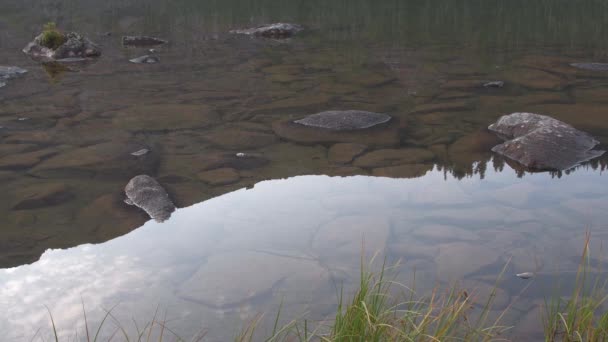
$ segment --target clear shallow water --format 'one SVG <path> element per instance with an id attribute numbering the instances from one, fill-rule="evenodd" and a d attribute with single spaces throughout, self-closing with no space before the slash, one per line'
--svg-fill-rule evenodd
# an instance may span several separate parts
<path id="1" fill-rule="evenodd" d="M 586 229 L 591 230 L 596 243 L 606 238 L 606 192 L 596 185 L 605 182 L 605 176 L 590 170 L 582 170 L 560 179 L 541 174 L 520 178 L 512 171 L 488 171 L 483 182 L 476 178 L 457 179 L 434 169 L 416 179 L 396 179 L 363 176 L 347 177 L 305 176 L 259 183 L 252 189 L 242 189 L 177 211 L 169 221 L 161 224 L 151 221 L 131 233 L 102 244 L 81 246 L 64 250 L 48 250 L 37 263 L 0 271 L 0 294 L 5 311 L 0 315 L 1 329 L 17 340 L 31 338 L 33 327 L 47 327 L 48 317 L 41 304 L 48 305 L 64 334 L 74 332 L 75 322 L 82 325 L 81 298 L 85 301 L 92 323 L 104 313 L 99 309 L 119 304 L 113 314 L 126 323 L 134 316 L 140 323 L 151 318 L 157 305 L 166 310 L 171 327 L 189 337 L 201 328 L 208 328 L 210 340 L 224 340 L 233 335 L 235 326 L 242 326 L 260 312 L 275 312 L 282 299 L 286 320 L 307 311 L 312 320 L 326 319 L 337 301 L 335 285 L 342 284 L 348 292 L 357 281 L 362 239 L 368 256 L 378 251 L 392 261 L 403 259 L 399 280 L 410 284 L 416 271 L 417 286 L 422 295 L 437 285 L 460 281 L 463 287 L 486 294 L 504 265 L 510 260 L 505 279 L 500 284 L 495 308 L 498 312 L 514 301 L 510 324 L 534 311 L 556 279 L 566 280 L 576 269 Z M 519 292 L 529 283 L 513 275 L 529 271 L 540 272 L 524 294 Z M 528 334 L 531 328 L 524 319 L 516 333 Z M 594 258 L 601 256 L 593 245 Z"/>
<path id="2" fill-rule="evenodd" d="M 416 267 L 423 289 L 448 280 L 488 281 L 511 255 L 515 261 L 511 273 L 540 268 L 545 272 L 574 268 L 584 229 L 594 230 L 594 241 L 601 242 L 606 202 L 605 158 L 562 174 L 526 174 L 488 152 L 497 141 L 484 129 L 501 115 L 520 110 L 552 115 L 596 136 L 604 146 L 608 145 L 607 74 L 580 71 L 567 64 L 582 61 L 606 62 L 605 2 L 539 1 L 535 2 L 439 1 L 352 1 L 347 2 L 185 1 L 61 1 L 0 1 L 0 63 L 27 68 L 30 73 L 0 89 L 0 229 L 1 304 L 9 308 L 6 331 L 26 341 L 47 317 L 42 304 L 50 304 L 55 315 L 79 316 L 77 309 L 57 309 L 56 297 L 64 293 L 94 292 L 84 302 L 93 310 L 119 302 L 122 316 L 150 314 L 158 303 L 168 308 L 185 334 L 201 327 L 211 328 L 220 341 L 224 317 L 240 321 L 252 313 L 275 309 L 282 291 L 291 295 L 312 277 L 318 289 L 312 296 L 308 285 L 294 303 L 290 315 L 310 308 L 316 318 L 328 314 L 335 292 L 325 284 L 356 277 L 362 231 L 372 251 L 384 247 L 392 259 L 406 258 L 406 267 Z M 368 155 L 352 158 L 331 150 L 335 143 L 288 135 L 275 124 L 326 109 L 358 109 L 384 112 L 396 118 L 390 129 L 375 136 L 354 136 L 349 142 L 366 143 Z M 53 20 L 62 28 L 82 31 L 103 48 L 102 58 L 88 65 L 63 68 L 39 66 L 19 52 L 45 22 Z M 158 178 L 181 210 L 166 224 L 149 223 L 143 213 L 122 203 L 122 189 L 131 177 L 144 172 Z M 274 21 L 293 21 L 307 26 L 309 31 L 285 43 L 227 35 L 227 30 Z M 171 44 L 157 49 L 161 64 L 140 66 L 126 61 L 148 51 L 120 47 L 122 34 L 148 34 L 171 40 Z M 257 260 L 263 269 L 279 268 L 267 282 L 255 283 L 254 297 L 246 287 L 238 288 L 243 279 L 257 276 L 222 273 L 253 258 L 244 251 L 290 257 L 282 264 L 274 258 Z M 235 302 L 215 302 L 220 295 L 205 293 L 207 287 L 190 279 L 204 264 L 219 282 L 236 285 Z M 48 285 L 31 275 L 56 271 L 61 263 L 78 269 Z M 532 290 L 515 316 L 528 312 L 543 290 Z M 503 89 L 480 89 L 477 84 L 490 80 L 507 81 Z M 522 284 L 515 278 L 504 286 L 510 300 Z M 394 149 L 418 156 L 405 160 L 393 160 Z M 199 225 L 185 219 L 186 214 L 199 207 L 207 214 L 191 214 Z M 289 279 L 287 270 L 298 270 L 293 281 L 275 284 L 276 279 Z M 323 177 L 289 178 L 302 175 L 357 176 L 342 179 Z M 141 158 L 129 154 L 144 147 L 152 151 Z M 323 234 L 319 228 L 335 221 L 335 226 Z M 71 306 L 80 298 L 73 294 L 65 300 Z M 252 158 L 236 159 L 237 152 L 245 152 Z M 55 282 L 66 288 L 52 290 Z M 140 275 L 132 281 L 125 274 Z M 106 290 L 87 290 L 89 285 Z"/>

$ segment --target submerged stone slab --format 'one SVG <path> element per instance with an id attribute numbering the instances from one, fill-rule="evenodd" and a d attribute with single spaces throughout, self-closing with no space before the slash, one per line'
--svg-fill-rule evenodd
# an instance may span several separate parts
<path id="1" fill-rule="evenodd" d="M 163 39 L 158 38 L 149 36 L 122 36 L 122 42 L 123 46 L 151 46 L 160 45 L 168 43 L 168 41 Z"/>
<path id="2" fill-rule="evenodd" d="M 158 222 L 162 222 L 168 219 L 171 215 L 175 208 L 166 191 L 156 180 L 149 176 L 145 175 L 138 175 L 130 180 L 125 189 L 125 193 L 127 197 L 126 203 L 130 205 L 134 205 L 144 210 L 152 218 Z"/>
<path id="3" fill-rule="evenodd" d="M 328 154 L 328 159 L 335 163 L 344 164 L 349 163 L 355 158 L 359 156 L 365 152 L 368 148 L 366 145 L 354 143 L 339 143 L 334 145 L 329 149 Z"/>
<path id="4" fill-rule="evenodd" d="M 275 23 L 273 24 L 265 25 L 253 28 L 233 30 L 229 33 L 241 34 L 264 37 L 278 39 L 289 38 L 293 36 L 303 30 L 302 26 L 296 24 L 286 23 Z"/>
<path id="5" fill-rule="evenodd" d="M 44 34 L 39 35 L 22 50 L 26 54 L 36 60 L 43 62 L 62 60 L 79 59 L 84 58 L 97 57 L 101 55 L 101 51 L 99 47 L 88 39 L 80 34 L 75 32 L 69 32 L 65 34 L 65 42 L 55 49 L 49 48 L 42 44 Z"/>
<path id="6" fill-rule="evenodd" d="M 320 286 L 329 284 L 328 272 L 317 262 L 306 258 L 283 256 L 272 253 L 245 251 L 236 251 L 229 254 L 219 254 L 210 256 L 205 264 L 188 279 L 180 285 L 177 294 L 180 298 L 214 308 L 223 309 L 237 309 L 242 305 L 246 305 L 255 300 L 269 300 L 272 295 L 282 289 L 287 289 L 295 296 L 300 296 L 307 292 L 309 296 L 315 293 Z"/>
<path id="7" fill-rule="evenodd" d="M 73 198 L 73 195 L 63 183 L 43 183 L 20 189 L 18 193 L 16 194 L 19 199 L 12 207 L 13 210 L 26 210 L 42 208 L 61 204 Z"/>
<path id="8" fill-rule="evenodd" d="M 71 149 L 45 159 L 29 171 L 32 175 L 43 178 L 60 177 L 58 178 L 71 177 L 99 177 L 124 179 L 124 177 L 130 177 L 142 173 L 153 172 L 157 166 L 158 162 L 158 154 L 153 151 L 135 158 L 130 152 L 141 150 L 144 145 L 119 139 L 113 141 Z"/>
<path id="9" fill-rule="evenodd" d="M 420 164 L 433 161 L 435 157 L 434 153 L 429 150 L 418 148 L 404 148 L 400 149 L 383 149 L 372 151 L 361 156 L 356 159 L 352 165 L 363 168 L 376 168 L 400 165 L 409 164 Z"/>
<path id="10" fill-rule="evenodd" d="M 586 132 L 580 131 L 565 123 L 548 116 L 530 113 L 513 113 L 502 117 L 496 122 L 487 128 L 505 139 L 512 139 L 492 148 L 492 150 L 529 168 L 540 170 L 565 170 L 573 167 L 581 163 L 603 155 L 605 151 L 592 149 L 600 143 Z"/>
<path id="11" fill-rule="evenodd" d="M 608 71 L 608 63 L 600 63 L 586 62 L 588 63 L 582 62 L 584 63 L 571 63 L 570 65 L 573 67 L 580 69 L 594 71 Z"/>
<path id="12" fill-rule="evenodd" d="M 347 110 L 345 111 L 326 111 L 311 115 L 299 120 L 293 121 L 298 124 L 311 127 L 341 131 L 344 130 L 354 130 L 370 128 L 387 122 L 391 120 L 391 116 L 384 114 L 364 111 L 352 110 Z"/>

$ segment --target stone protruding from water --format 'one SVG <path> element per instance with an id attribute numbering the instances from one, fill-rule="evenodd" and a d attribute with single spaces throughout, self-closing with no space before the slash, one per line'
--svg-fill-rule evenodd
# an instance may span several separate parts
<path id="1" fill-rule="evenodd" d="M 153 46 L 165 44 L 169 42 L 166 40 L 154 37 L 146 36 L 122 36 L 122 42 L 123 46 L 137 46 L 135 47 L 144 46 Z"/>
<path id="2" fill-rule="evenodd" d="M 604 72 L 608 71 L 608 63 L 599 63 L 589 62 L 585 62 L 583 63 L 571 63 L 570 66 L 580 69 L 592 71 L 599 71 Z"/>
<path id="3" fill-rule="evenodd" d="M 165 190 L 156 180 L 149 176 L 145 175 L 138 175 L 130 180 L 125 189 L 126 198 L 125 203 L 136 206 L 144 210 L 152 218 L 158 222 L 162 222 L 168 219 L 176 208 Z"/>
<path id="4" fill-rule="evenodd" d="M 272 126 L 276 135 L 288 140 L 308 144 L 331 143 L 356 143 L 375 147 L 379 146 L 386 147 L 398 146 L 400 140 L 399 127 L 389 115 L 370 112 L 351 110 L 344 111 L 328 111 L 310 115 L 302 119 L 294 121 L 290 119 L 274 122 Z"/>
<path id="5" fill-rule="evenodd" d="M 160 60 L 158 57 L 149 55 L 144 55 L 142 56 L 138 57 L 128 60 L 132 63 L 139 64 L 154 64 L 160 62 Z"/>
<path id="6" fill-rule="evenodd" d="M 26 54 L 37 61 L 46 62 L 80 59 L 100 56 L 101 52 L 100 48 L 88 39 L 80 34 L 75 32 L 69 32 L 64 35 L 64 42 L 56 48 L 51 48 L 43 45 L 43 41 L 45 33 L 39 35 L 22 50 Z"/>
<path id="7" fill-rule="evenodd" d="M 238 34 L 242 34 L 267 38 L 278 39 L 283 39 L 292 37 L 304 29 L 302 26 L 296 24 L 286 23 L 272 23 L 274 24 L 265 25 L 253 28 L 232 30 L 230 33 Z"/>
<path id="8" fill-rule="evenodd" d="M 531 169 L 540 170 L 566 170 L 584 162 L 603 155 L 605 151 L 592 149 L 600 143 L 586 132 L 580 131 L 565 123 L 545 115 L 518 112 L 503 116 L 495 123 L 487 128 L 508 141 L 492 148 L 493 151 L 517 162 Z"/>
<path id="9" fill-rule="evenodd" d="M 505 82 L 503 81 L 490 81 L 483 84 L 483 87 L 488 88 L 503 88 L 505 84 Z"/>
<path id="10" fill-rule="evenodd" d="M 391 118 L 389 115 L 371 112 L 354 110 L 347 110 L 343 111 L 326 111 L 311 115 L 299 120 L 293 121 L 297 124 L 312 127 L 339 131 L 365 129 L 388 122 Z"/>
<path id="11" fill-rule="evenodd" d="M 23 74 L 27 73 L 27 70 L 17 67 L 13 66 L 0 66 L 0 88 L 6 85 L 8 80 L 18 77 Z"/>

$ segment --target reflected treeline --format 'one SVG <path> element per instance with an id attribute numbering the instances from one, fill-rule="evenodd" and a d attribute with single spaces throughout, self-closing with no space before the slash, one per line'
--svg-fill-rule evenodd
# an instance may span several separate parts
<path id="1" fill-rule="evenodd" d="M 197 35 L 213 32 L 224 32 L 236 26 L 252 25 L 277 21 L 296 21 L 323 32 L 323 36 L 335 39 L 353 39 L 369 41 L 393 42 L 407 45 L 428 44 L 432 42 L 437 44 L 460 45 L 478 49 L 490 48 L 512 49 L 520 47 L 555 45 L 594 48 L 605 48 L 608 29 L 605 24 L 608 14 L 608 2 L 600 0 L 577 1 L 559 0 L 522 0 L 500 1 L 468 0 L 463 1 L 441 0 L 340 0 L 336 1 L 310 0 L 212 0 L 208 1 L 190 0 L 138 0 L 118 1 L 31 0 L 10 7 L 10 13 L 24 17 L 18 9 L 29 12 L 35 7 L 36 12 L 28 13 L 27 20 L 41 21 L 54 20 L 71 28 L 75 25 L 85 25 L 89 30 L 101 32 L 122 26 L 126 18 L 139 20 L 135 28 L 152 32 L 172 32 L 173 36 Z"/>
<path id="2" fill-rule="evenodd" d="M 450 175 L 457 179 L 474 178 L 485 179 L 489 164 L 496 173 L 504 172 L 505 168 L 511 169 L 516 173 L 518 178 L 523 178 L 529 174 L 535 174 L 541 172 L 524 168 L 521 165 L 496 155 L 494 156 L 489 156 L 485 159 L 479 160 L 467 165 L 439 162 L 436 166 L 439 170 L 443 171 L 446 179 Z M 608 170 L 608 158 L 604 157 L 589 161 L 570 169 L 562 171 L 541 171 L 548 174 L 553 178 L 561 178 L 575 173 L 579 170 L 592 170 L 598 172 L 603 172 Z"/>

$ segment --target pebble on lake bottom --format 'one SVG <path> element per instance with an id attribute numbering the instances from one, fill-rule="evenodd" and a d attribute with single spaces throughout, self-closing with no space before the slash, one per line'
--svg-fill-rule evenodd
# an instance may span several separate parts
<path id="1" fill-rule="evenodd" d="M 150 151 L 149 150 L 144 148 L 144 149 L 139 150 L 131 153 L 131 155 L 136 156 L 141 156 L 146 154 Z"/>
<path id="2" fill-rule="evenodd" d="M 522 279 L 529 279 L 534 277 L 535 275 L 534 273 L 530 272 L 526 272 L 522 273 L 516 274 L 516 276 Z"/>

